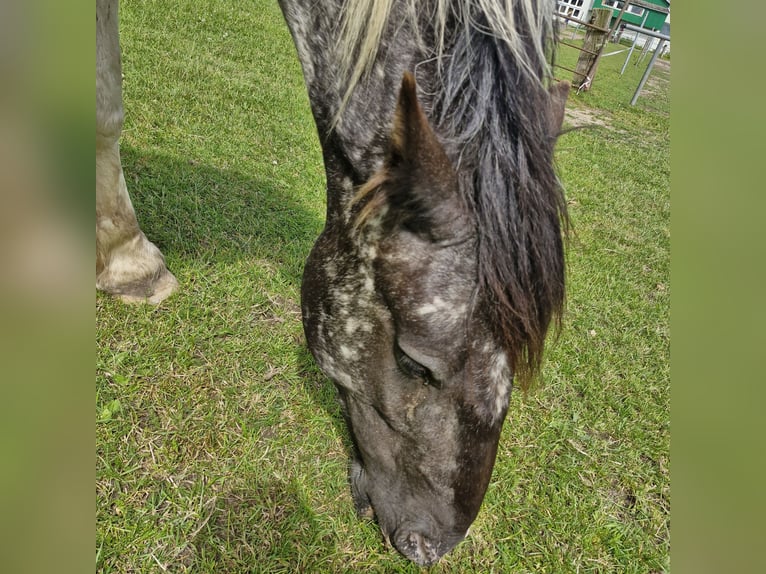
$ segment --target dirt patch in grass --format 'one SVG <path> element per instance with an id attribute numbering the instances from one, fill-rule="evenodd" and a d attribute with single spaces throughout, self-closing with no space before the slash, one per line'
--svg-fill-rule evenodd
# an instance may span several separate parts
<path id="1" fill-rule="evenodd" d="M 646 94 L 657 95 L 669 93 L 670 75 L 670 61 L 658 58 L 651 73 L 642 91 Z"/>
<path id="2" fill-rule="evenodd" d="M 585 107 L 568 107 L 565 111 L 565 118 L 564 127 L 580 127 L 591 126 L 609 127 L 609 119 L 608 115 L 604 114 L 603 110 L 597 110 Z"/>

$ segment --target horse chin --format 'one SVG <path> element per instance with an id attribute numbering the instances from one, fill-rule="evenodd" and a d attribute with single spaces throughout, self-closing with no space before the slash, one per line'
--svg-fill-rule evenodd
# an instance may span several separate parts
<path id="1" fill-rule="evenodd" d="M 466 532 L 446 536 L 442 534 L 434 536 L 426 525 L 419 521 L 414 523 L 405 523 L 398 528 L 391 537 L 394 547 L 405 557 L 420 566 L 432 566 L 460 542 L 464 539 Z"/>
<path id="2" fill-rule="evenodd" d="M 377 500 L 381 507 L 377 510 L 367 490 L 370 486 L 366 472 L 360 461 L 354 459 L 351 464 L 350 477 L 352 496 L 357 513 L 362 518 L 377 519 L 386 545 L 394 548 L 406 558 L 422 567 L 432 566 L 466 537 L 467 530 L 456 533 L 436 528 L 433 520 L 425 515 L 414 518 L 397 517 L 396 509 L 387 505 L 384 500 Z"/>

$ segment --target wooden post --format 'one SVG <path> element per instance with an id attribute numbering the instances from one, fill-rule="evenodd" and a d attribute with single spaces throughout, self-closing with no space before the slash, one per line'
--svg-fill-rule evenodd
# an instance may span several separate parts
<path id="1" fill-rule="evenodd" d="M 612 14 L 612 9 L 592 9 L 589 23 L 594 27 L 588 27 L 576 68 L 571 85 L 579 91 L 590 89 L 595 74 L 598 57 L 608 38 L 608 32 L 609 20 Z"/>

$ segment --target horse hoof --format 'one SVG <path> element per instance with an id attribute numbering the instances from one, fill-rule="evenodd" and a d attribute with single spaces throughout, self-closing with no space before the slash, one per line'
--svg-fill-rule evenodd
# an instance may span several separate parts
<path id="1" fill-rule="evenodd" d="M 146 303 L 156 305 L 160 303 L 174 293 L 178 288 L 178 282 L 174 275 L 169 271 L 165 269 L 161 276 L 145 289 L 142 294 L 128 293 L 123 293 L 119 294 L 119 298 L 125 303 L 130 304 L 142 304 Z"/>

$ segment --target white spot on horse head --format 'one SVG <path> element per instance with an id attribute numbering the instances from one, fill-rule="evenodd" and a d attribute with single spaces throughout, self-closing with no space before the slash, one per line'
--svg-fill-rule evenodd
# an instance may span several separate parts
<path id="1" fill-rule="evenodd" d="M 347 335 L 352 335 L 359 329 L 365 330 L 364 327 L 366 326 L 363 322 L 359 320 L 354 317 L 350 317 L 346 322 L 345 327 L 345 331 Z"/>
<path id="2" fill-rule="evenodd" d="M 491 366 L 489 374 L 491 382 L 496 386 L 507 379 L 509 374 L 506 354 L 502 351 L 498 351 L 491 359 Z"/>
<path id="3" fill-rule="evenodd" d="M 324 268 L 327 277 L 331 280 L 335 278 L 337 274 L 337 267 L 334 261 L 330 260 L 325 263 Z"/>
<path id="4" fill-rule="evenodd" d="M 363 288 L 368 292 L 373 292 L 375 288 L 375 282 L 374 277 L 371 266 L 367 261 L 363 261 L 358 270 L 359 275 L 359 279 L 361 279 Z"/>
<path id="5" fill-rule="evenodd" d="M 340 352 L 343 357 L 348 360 L 359 360 L 359 354 L 357 350 L 349 347 L 345 345 L 340 345 Z"/>
<path id="6" fill-rule="evenodd" d="M 334 370 L 335 360 L 333 356 L 329 353 L 328 353 L 324 347 L 318 347 L 314 352 L 318 365 L 327 375 Z"/>
<path id="7" fill-rule="evenodd" d="M 348 373 L 340 371 L 342 372 L 338 372 L 336 377 L 333 377 L 338 383 L 347 388 L 352 388 L 353 384 L 353 379 Z"/>
<path id="8" fill-rule="evenodd" d="M 444 309 L 447 305 L 441 298 L 437 296 L 431 302 L 426 304 L 422 306 L 417 309 L 417 314 L 423 316 L 435 313 L 440 311 Z"/>
<path id="9" fill-rule="evenodd" d="M 488 377 L 490 397 L 494 397 L 494 416 L 499 417 L 507 405 L 512 386 L 512 378 L 509 367 L 506 354 L 502 351 L 497 351 L 491 358 L 489 362 Z"/>
<path id="10" fill-rule="evenodd" d="M 442 319 L 451 323 L 455 323 L 461 319 L 465 315 L 467 307 L 465 303 L 455 305 L 448 301 L 443 300 L 440 296 L 436 296 L 429 302 L 419 307 L 415 312 L 422 317 L 437 314 L 439 315 L 438 319 Z"/>
<path id="11" fill-rule="evenodd" d="M 322 371 L 326 376 L 347 388 L 351 388 L 353 384 L 353 379 L 348 373 L 338 367 L 334 357 L 323 348 L 315 350 L 315 355 L 317 359 L 317 363 Z"/>
<path id="12" fill-rule="evenodd" d="M 371 261 L 375 259 L 377 255 L 377 249 L 375 245 L 369 244 L 363 248 L 362 252 L 362 256 L 366 259 Z"/>

